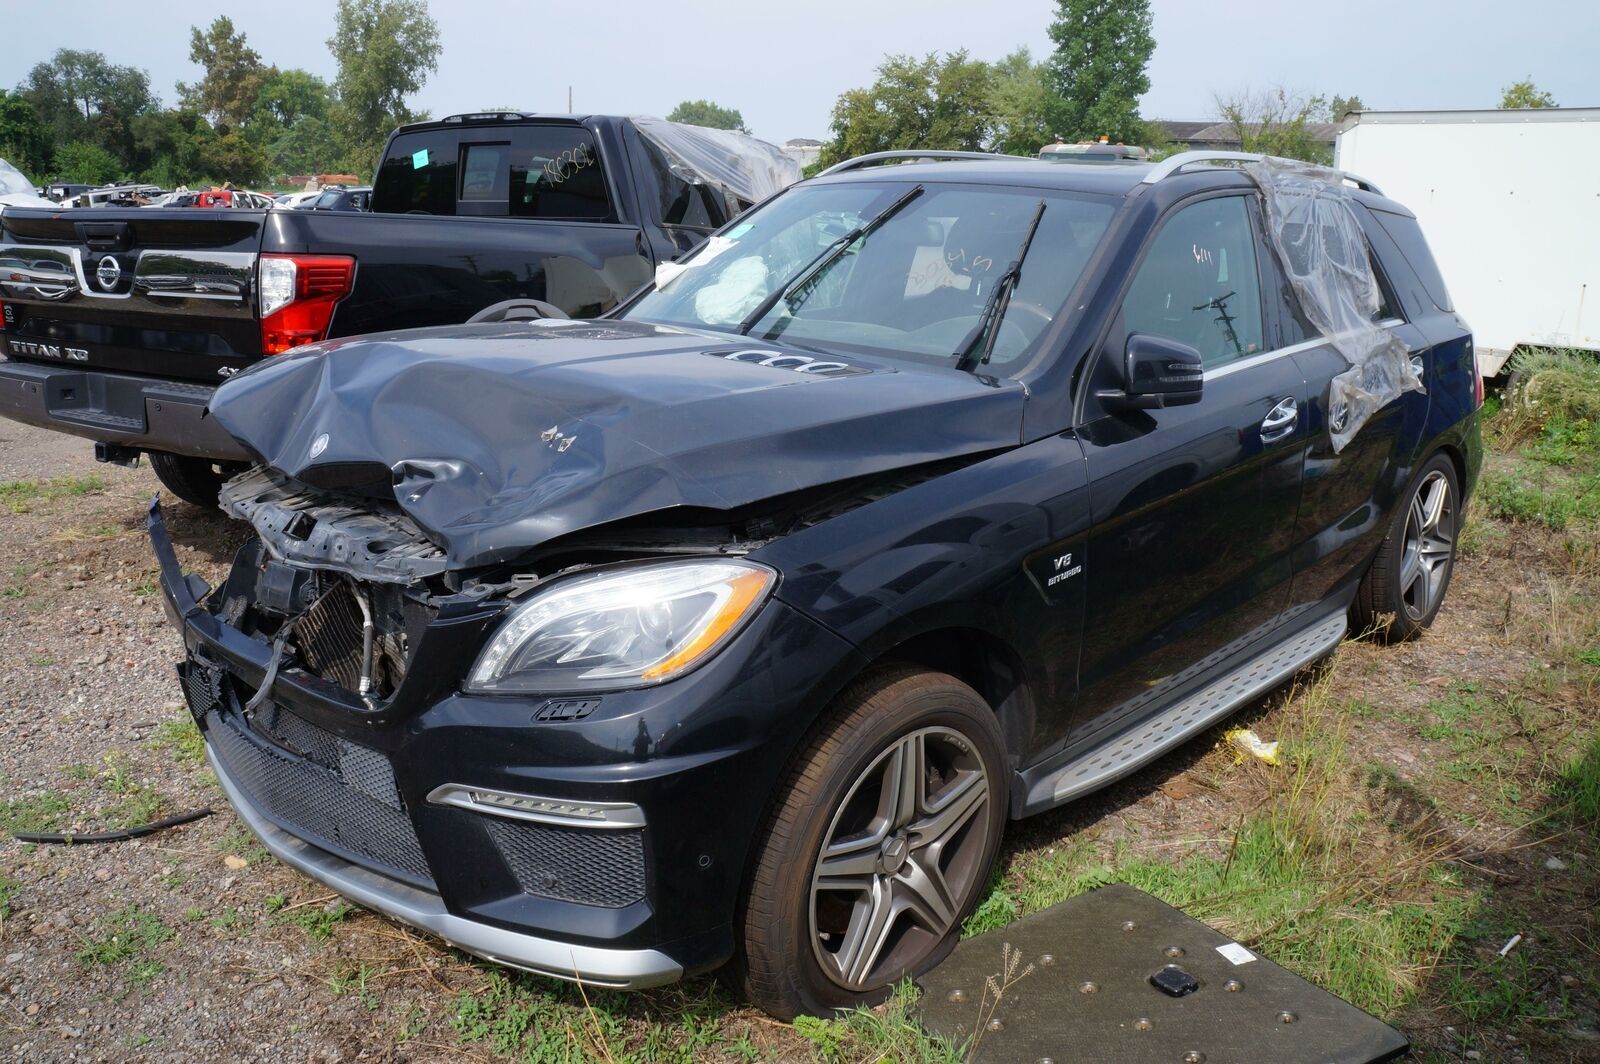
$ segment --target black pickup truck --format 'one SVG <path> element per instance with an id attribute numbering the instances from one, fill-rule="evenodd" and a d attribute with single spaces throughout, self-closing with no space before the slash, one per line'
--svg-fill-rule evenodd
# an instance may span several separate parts
<path id="1" fill-rule="evenodd" d="M 93 439 L 100 459 L 128 463 L 144 452 L 167 488 L 188 501 L 214 505 L 220 480 L 247 455 L 205 412 L 215 385 L 262 358 L 323 339 L 519 314 L 589 317 L 605 313 L 651 277 L 656 264 L 674 259 L 745 208 L 798 177 L 799 168 L 772 146 L 741 135 L 643 118 L 555 116 L 495 111 L 400 127 L 391 135 L 374 181 L 370 212 L 5 208 L 0 220 L 0 415 Z"/>

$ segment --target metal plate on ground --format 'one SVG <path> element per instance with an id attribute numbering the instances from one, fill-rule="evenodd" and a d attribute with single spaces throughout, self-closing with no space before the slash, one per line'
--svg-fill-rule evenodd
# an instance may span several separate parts
<path id="1" fill-rule="evenodd" d="M 1410 1049 L 1405 1038 L 1384 1023 L 1147 894 L 1117 884 L 1082 895 L 1004 928 L 964 941 L 944 963 L 920 979 L 922 1021 L 928 1030 L 963 1046 L 978 1038 L 972 1061 L 1068 1064 L 1371 1064 L 1398 1059 Z"/>

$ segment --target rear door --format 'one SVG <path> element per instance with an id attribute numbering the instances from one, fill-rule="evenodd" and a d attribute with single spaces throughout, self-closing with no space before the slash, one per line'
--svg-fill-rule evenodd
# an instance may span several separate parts
<path id="1" fill-rule="evenodd" d="M 0 298 L 8 308 L 0 346 L 9 358 L 214 385 L 260 357 L 260 338 L 253 297 L 256 261 L 267 213 L 235 210 L 107 208 L 90 212 L 8 208 L 0 217 Z"/>
<path id="2" fill-rule="evenodd" d="M 1285 287 L 1279 306 L 1285 338 L 1301 348 L 1294 357 L 1306 377 L 1308 388 L 1305 490 L 1295 533 L 1295 577 L 1292 603 L 1305 609 L 1351 586 L 1383 539 L 1392 508 L 1422 442 L 1430 399 L 1429 391 L 1405 393 L 1380 408 L 1338 452 L 1333 447 L 1331 429 L 1349 415 L 1330 398 L 1333 379 L 1351 367 L 1345 356 L 1305 320 L 1298 304 Z M 1356 205 L 1370 244 L 1365 249 L 1384 298 L 1373 319 L 1402 342 L 1426 386 L 1431 374 L 1430 342 L 1396 291 L 1404 265 L 1398 254 L 1374 254 L 1375 247 L 1387 252 L 1392 246 L 1364 206 Z"/>
<path id="3" fill-rule="evenodd" d="M 1199 348 L 1205 364 L 1203 398 L 1195 405 L 1103 415 L 1084 427 L 1093 523 L 1086 554 L 1087 598 L 1080 675 L 1083 704 L 1095 711 L 1068 740 L 1083 740 L 1147 714 L 1253 643 L 1270 638 L 1287 604 L 1291 580 L 1290 543 L 1300 497 L 1304 380 L 1292 354 L 1268 349 L 1260 269 L 1262 255 L 1255 203 L 1249 194 L 1231 193 L 1184 201 L 1170 210 L 1144 252 L 1100 358 L 1119 357 L 1131 332 L 1155 333 Z"/>

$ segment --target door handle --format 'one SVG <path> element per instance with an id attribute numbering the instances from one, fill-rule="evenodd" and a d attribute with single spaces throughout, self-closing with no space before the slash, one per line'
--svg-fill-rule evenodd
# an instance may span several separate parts
<path id="1" fill-rule="evenodd" d="M 1269 412 L 1260 425 L 1261 438 L 1265 442 L 1274 442 L 1291 434 L 1296 426 L 1298 417 L 1298 403 L 1292 396 L 1279 401 Z"/>

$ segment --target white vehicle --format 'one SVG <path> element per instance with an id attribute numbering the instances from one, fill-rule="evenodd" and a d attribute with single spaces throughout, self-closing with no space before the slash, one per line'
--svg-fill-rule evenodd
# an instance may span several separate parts
<path id="1" fill-rule="evenodd" d="M 306 208 L 321 195 L 320 191 L 293 193 L 277 198 L 277 207 L 284 209 L 302 209 Z"/>
<path id="2" fill-rule="evenodd" d="M 1473 330 L 1479 369 L 1485 378 L 1500 375 L 1509 357 L 1520 348 L 1547 346 L 1600 350 L 1600 202 L 1595 175 L 1600 174 L 1600 108 L 1550 108 L 1546 109 L 1389 112 L 1363 112 L 1348 118 L 1336 141 L 1336 166 L 1368 179 L 1414 211 L 1439 264 L 1453 304 Z"/>
<path id="3" fill-rule="evenodd" d="M 34 185 L 18 170 L 4 159 L 0 159 L 0 207 L 9 206 L 45 207 L 52 208 L 59 207 L 56 202 L 38 195 Z"/>

